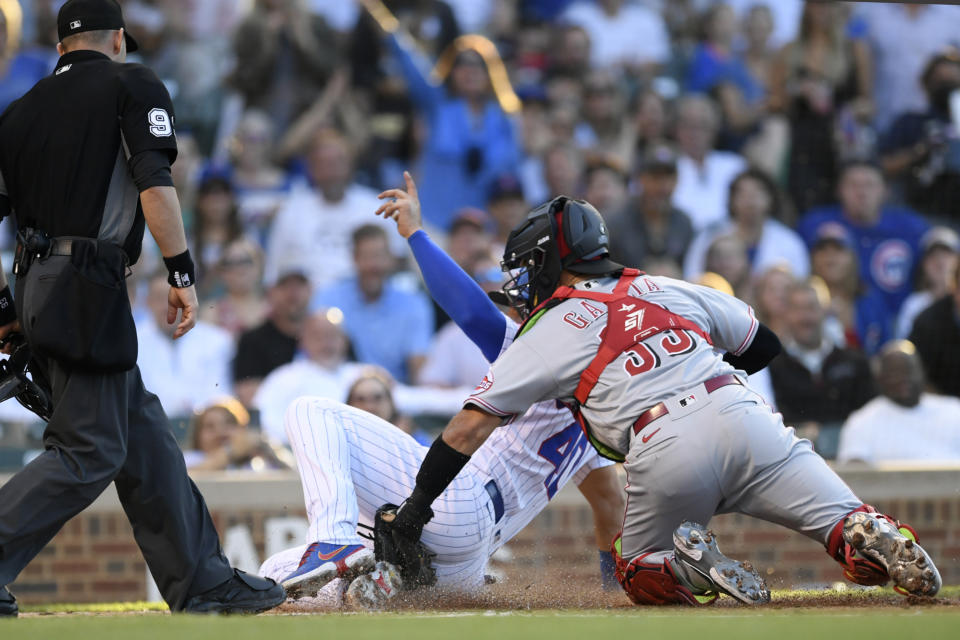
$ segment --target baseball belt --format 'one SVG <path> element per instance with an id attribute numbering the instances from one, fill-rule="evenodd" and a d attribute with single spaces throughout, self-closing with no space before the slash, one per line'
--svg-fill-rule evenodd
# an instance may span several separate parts
<path id="1" fill-rule="evenodd" d="M 634 435 L 638 435 L 640 431 L 652 422 L 668 414 L 669 412 L 667 406 L 663 401 L 641 413 L 634 423 L 632 428 Z M 707 380 L 703 383 L 707 394 L 711 394 L 715 391 L 723 387 L 731 385 L 742 385 L 743 383 L 740 378 L 733 374 L 724 374 Z"/>

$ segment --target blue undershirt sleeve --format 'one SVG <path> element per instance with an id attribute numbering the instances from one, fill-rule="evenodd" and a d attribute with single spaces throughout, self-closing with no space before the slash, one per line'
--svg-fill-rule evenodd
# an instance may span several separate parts
<path id="1" fill-rule="evenodd" d="M 420 268 L 429 293 L 450 317 L 481 350 L 488 361 L 493 362 L 500 354 L 506 330 L 506 320 L 480 286 L 465 272 L 439 247 L 429 237 L 424 230 L 417 230 L 407 241 Z"/>

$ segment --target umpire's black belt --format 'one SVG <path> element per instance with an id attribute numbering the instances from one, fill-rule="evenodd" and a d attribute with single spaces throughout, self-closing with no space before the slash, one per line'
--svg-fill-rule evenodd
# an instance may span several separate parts
<path id="1" fill-rule="evenodd" d="M 14 273 L 21 276 L 25 274 L 34 260 L 54 256 L 71 256 L 76 245 L 80 243 L 95 243 L 96 239 L 86 237 L 72 236 L 50 237 L 42 232 L 31 229 L 26 229 L 24 234 L 20 235 L 16 250 L 16 259 L 14 269 Z"/>
<path id="2" fill-rule="evenodd" d="M 493 507 L 494 511 L 495 524 L 499 523 L 503 516 L 505 510 L 503 497 L 495 481 L 491 480 L 485 484 L 485 488 L 491 499 L 491 503 Z"/>
<path id="3" fill-rule="evenodd" d="M 50 239 L 50 246 L 49 255 L 56 256 L 68 256 L 72 255 L 73 247 L 75 243 L 88 242 L 95 242 L 95 240 L 90 238 L 59 237 Z"/>

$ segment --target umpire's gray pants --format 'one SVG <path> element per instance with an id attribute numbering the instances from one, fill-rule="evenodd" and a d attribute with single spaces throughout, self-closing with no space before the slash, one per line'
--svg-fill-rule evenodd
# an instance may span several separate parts
<path id="1" fill-rule="evenodd" d="M 219 539 L 202 496 L 187 475 L 184 460 L 158 398 L 144 389 L 138 366 L 125 373 L 92 374 L 66 370 L 53 360 L 42 360 L 51 387 L 54 410 L 44 435 L 45 451 L 0 488 L 0 585 L 9 584 L 69 519 L 95 500 L 114 481 L 121 504 L 132 526 L 133 533 L 163 597 L 174 611 L 182 609 L 189 597 L 205 591 L 230 578 L 233 572 L 221 550 Z M 53 257 L 30 268 L 54 271 Z M 34 303 L 27 294 L 23 304 Z"/>
<path id="2" fill-rule="evenodd" d="M 650 423 L 633 439 L 624 465 L 627 473 L 627 505 L 622 538 L 622 557 L 629 560 L 642 553 L 673 550 L 672 532 L 686 519 L 706 525 L 715 513 L 740 512 L 796 530 L 823 544 L 835 523 L 863 503 L 812 448 L 810 441 L 798 439 L 791 428 L 785 428 L 781 415 L 772 411 L 755 392 L 742 385 L 728 385 L 708 394 L 701 384 L 667 401 L 669 414 Z M 696 400 L 681 407 L 680 400 L 692 394 Z"/>

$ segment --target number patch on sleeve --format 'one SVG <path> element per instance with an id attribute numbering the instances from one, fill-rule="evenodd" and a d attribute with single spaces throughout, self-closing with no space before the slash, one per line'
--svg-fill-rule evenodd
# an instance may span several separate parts
<path id="1" fill-rule="evenodd" d="M 173 127 L 170 116 L 165 109 L 159 108 L 154 108 L 149 111 L 148 116 L 148 120 L 150 124 L 149 130 L 152 135 L 156 137 L 168 137 L 172 135 L 173 131 Z"/>

